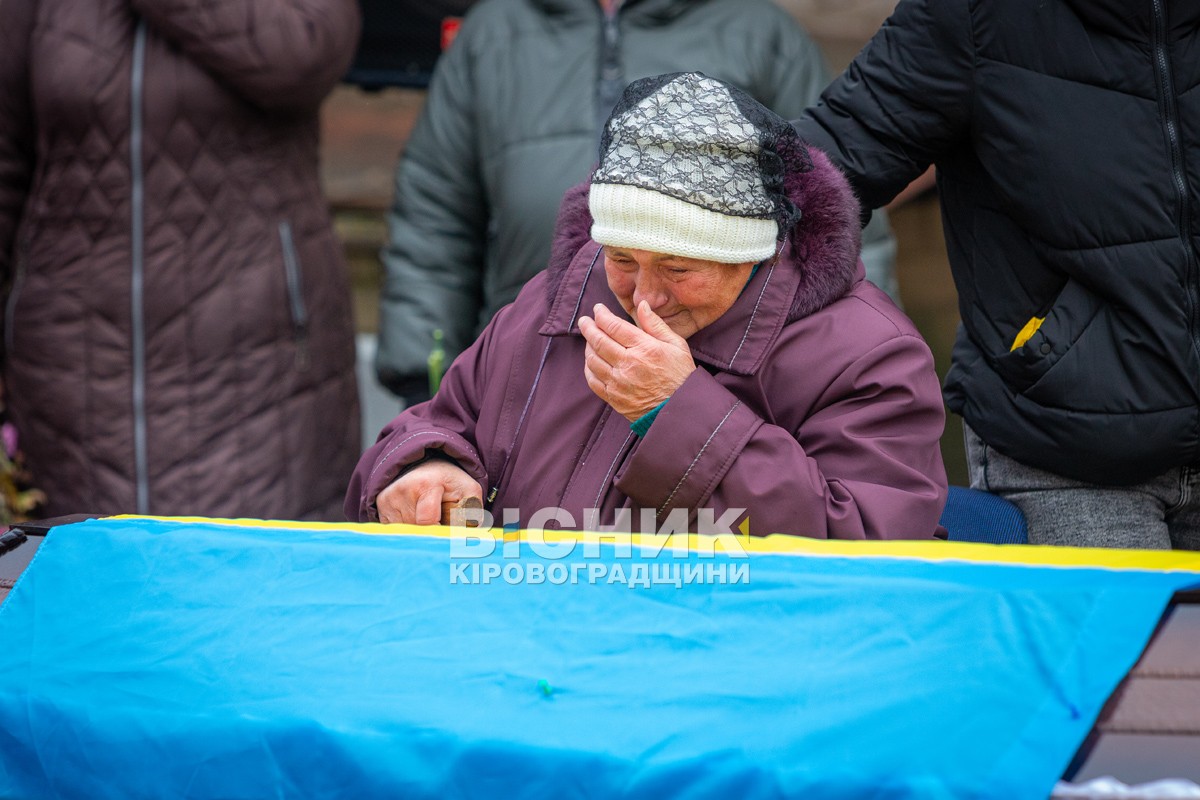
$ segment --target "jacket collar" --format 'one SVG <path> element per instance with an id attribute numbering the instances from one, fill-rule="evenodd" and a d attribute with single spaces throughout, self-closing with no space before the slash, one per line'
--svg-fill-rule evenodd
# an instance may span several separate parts
<path id="1" fill-rule="evenodd" d="M 717 369 L 741 375 L 752 375 L 759 369 L 786 324 L 817 311 L 845 294 L 864 274 L 858 255 L 860 240 L 858 204 L 843 176 L 820 151 L 810 149 L 814 165 L 811 172 L 789 176 L 787 192 L 802 212 L 801 219 L 785 239 L 778 255 L 762 264 L 734 304 L 722 317 L 687 340 L 695 359 Z M 580 314 L 590 314 L 595 303 L 603 303 L 623 318 L 627 317 L 608 288 L 600 246 L 590 239 L 591 218 L 587 205 L 587 182 L 568 190 L 560 210 L 548 273 L 547 290 L 548 314 L 539 332 L 544 335 L 579 335 L 577 320 Z"/>
<path id="2" fill-rule="evenodd" d="M 701 4 L 705 0 L 623 0 L 618 12 L 619 17 L 646 24 L 664 24 L 671 21 L 693 7 Z M 599 19 L 600 7 L 596 0 L 531 0 L 532 4 L 543 13 L 549 16 L 585 17 Z"/>

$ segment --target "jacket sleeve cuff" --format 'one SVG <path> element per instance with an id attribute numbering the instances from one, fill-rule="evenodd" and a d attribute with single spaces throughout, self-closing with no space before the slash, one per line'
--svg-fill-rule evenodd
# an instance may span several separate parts
<path id="1" fill-rule="evenodd" d="M 424 430 L 420 431 L 405 431 L 397 439 L 385 442 L 375 462 L 364 483 L 361 509 L 365 514 L 366 521 L 377 522 L 379 518 L 376 502 L 378 495 L 407 469 L 431 457 L 441 456 L 452 460 L 486 489 L 488 485 L 486 472 L 474 447 L 459 435 L 441 430 Z"/>
<path id="2" fill-rule="evenodd" d="M 640 438 L 646 435 L 657 416 L 664 407 L 670 398 L 666 399 L 652 409 L 631 423 L 631 430 Z"/>
<path id="3" fill-rule="evenodd" d="M 675 508 L 696 509 L 705 504 L 763 420 L 703 369 L 694 371 L 660 411 L 638 447 L 616 478 L 616 487 L 643 508 L 655 508 L 659 518 Z"/>

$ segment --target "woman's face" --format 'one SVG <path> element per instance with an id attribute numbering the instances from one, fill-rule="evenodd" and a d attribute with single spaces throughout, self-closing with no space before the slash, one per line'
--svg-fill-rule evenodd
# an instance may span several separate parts
<path id="1" fill-rule="evenodd" d="M 733 304 L 749 279 L 754 263 L 730 264 L 633 249 L 604 246 L 605 266 L 608 285 L 628 315 L 636 321 L 635 309 L 642 300 L 646 300 L 652 309 L 676 333 L 685 339 L 720 318 Z"/>

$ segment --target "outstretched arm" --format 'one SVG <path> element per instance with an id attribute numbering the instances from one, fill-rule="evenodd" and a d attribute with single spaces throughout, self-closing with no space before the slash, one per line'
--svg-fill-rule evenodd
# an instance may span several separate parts
<path id="1" fill-rule="evenodd" d="M 810 108 L 794 123 L 804 139 L 827 152 L 847 176 L 863 204 L 864 211 L 886 205 L 968 132 L 975 69 L 969 2 L 965 0 L 902 0 L 893 14 L 848 67 L 823 93 L 819 104 Z"/>

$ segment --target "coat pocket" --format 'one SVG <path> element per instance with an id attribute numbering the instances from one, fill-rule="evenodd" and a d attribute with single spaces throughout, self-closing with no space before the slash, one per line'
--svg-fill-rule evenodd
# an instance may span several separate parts
<path id="1" fill-rule="evenodd" d="M 1096 319 L 1102 308 L 1102 301 L 1077 281 L 1069 279 L 1043 318 L 1033 317 L 1022 331 L 1013 331 L 1013 348 L 1009 351 L 993 358 L 995 369 L 1015 392 L 1023 393 L 1036 383 L 1067 355 Z"/>
<path id="2" fill-rule="evenodd" d="M 309 322 L 307 309 L 303 295 L 302 273 L 290 222 L 280 221 L 278 229 L 281 247 L 290 317 L 292 322 L 294 339 L 296 347 L 296 363 L 298 368 L 306 369 L 309 363 L 308 350 L 308 330 Z"/>

